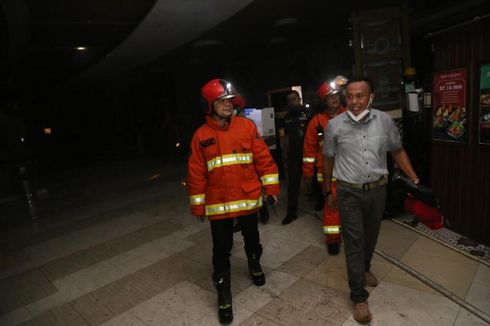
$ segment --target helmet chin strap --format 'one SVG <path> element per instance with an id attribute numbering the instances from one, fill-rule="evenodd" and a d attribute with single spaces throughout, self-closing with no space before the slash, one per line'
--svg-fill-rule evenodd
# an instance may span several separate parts
<path id="1" fill-rule="evenodd" d="M 212 115 L 216 117 L 220 120 L 225 120 L 230 121 L 230 117 L 223 117 L 219 115 L 215 112 L 214 107 L 211 113 L 211 115 Z"/>

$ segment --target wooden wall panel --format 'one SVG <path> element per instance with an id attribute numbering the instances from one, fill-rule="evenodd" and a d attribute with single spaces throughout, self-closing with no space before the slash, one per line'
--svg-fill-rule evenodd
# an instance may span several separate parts
<path id="1" fill-rule="evenodd" d="M 441 209 L 450 224 L 449 228 L 472 239 L 490 245 L 490 145 L 480 145 L 478 132 L 479 124 L 479 108 L 480 64 L 490 62 L 490 19 L 486 19 L 479 22 L 449 30 L 434 37 L 432 41 L 434 46 L 434 71 L 441 71 L 464 67 L 468 69 L 467 105 L 468 133 L 468 143 L 464 145 L 437 141 L 432 142 L 431 177 L 432 185 L 436 195 L 441 203 Z"/>

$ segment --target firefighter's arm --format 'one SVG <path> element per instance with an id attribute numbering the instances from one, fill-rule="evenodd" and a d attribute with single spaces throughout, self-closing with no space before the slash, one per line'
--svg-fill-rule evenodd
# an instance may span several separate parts
<path id="1" fill-rule="evenodd" d="M 264 141 L 256 129 L 255 125 L 253 125 L 253 133 L 252 148 L 254 165 L 256 170 L 265 189 L 266 195 L 270 195 L 274 197 L 277 202 L 277 196 L 280 192 L 279 179 L 278 169 L 270 153 L 269 149 Z"/>
<path id="2" fill-rule="evenodd" d="M 192 214 L 199 217 L 203 217 L 205 214 L 205 196 L 207 185 L 207 163 L 199 143 L 199 139 L 196 132 L 191 143 L 191 152 L 188 159 L 187 180 L 187 184 L 190 203 Z"/>
<path id="3" fill-rule="evenodd" d="M 313 177 L 314 173 L 314 167 L 316 160 L 316 155 L 318 148 L 318 136 L 314 120 L 311 120 L 309 123 L 307 128 L 303 146 L 303 175 L 307 178 Z"/>

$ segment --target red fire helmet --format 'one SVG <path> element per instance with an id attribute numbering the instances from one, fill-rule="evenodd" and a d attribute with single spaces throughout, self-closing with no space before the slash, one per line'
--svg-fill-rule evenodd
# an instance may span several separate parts
<path id="1" fill-rule="evenodd" d="M 340 90 L 335 82 L 323 82 L 318 89 L 317 93 L 321 100 L 323 100 L 325 96 L 330 95 L 336 94 L 336 93 L 340 92 Z"/>
<path id="2" fill-rule="evenodd" d="M 222 79 L 212 79 L 204 85 L 201 89 L 201 99 L 203 103 L 203 107 L 206 114 L 211 114 L 212 110 L 212 106 L 213 102 L 219 99 L 230 98 L 235 98 L 237 95 L 237 93 L 230 82 Z"/>

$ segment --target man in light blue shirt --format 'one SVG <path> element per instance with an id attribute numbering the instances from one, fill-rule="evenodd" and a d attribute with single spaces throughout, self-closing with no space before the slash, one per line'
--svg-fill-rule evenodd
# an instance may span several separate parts
<path id="1" fill-rule="evenodd" d="M 385 204 L 387 179 L 388 173 L 386 159 L 386 154 L 388 150 L 399 168 L 417 185 L 419 180 L 402 145 L 397 127 L 388 114 L 370 107 L 374 97 L 372 82 L 365 76 L 349 79 L 346 88 L 347 111 L 328 122 L 325 132 L 324 147 L 324 195 L 332 209 L 339 209 L 347 266 L 349 286 L 351 291 L 350 297 L 354 304 L 353 318 L 360 322 L 369 322 L 372 318 L 367 301 L 369 295 L 364 286 L 376 286 L 378 282 L 375 276 L 370 272 L 371 262 L 378 236 Z M 332 177 L 337 178 L 337 203 L 331 194 L 330 184 Z"/>

